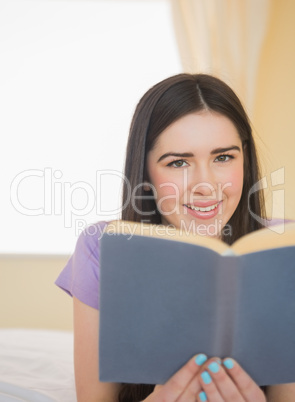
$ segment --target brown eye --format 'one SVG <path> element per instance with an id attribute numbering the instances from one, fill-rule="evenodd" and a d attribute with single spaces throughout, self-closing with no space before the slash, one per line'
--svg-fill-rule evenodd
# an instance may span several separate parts
<path id="1" fill-rule="evenodd" d="M 221 155 L 220 157 L 219 155 L 219 159 L 218 157 L 219 161 L 220 161 L 224 162 L 225 160 L 226 162 L 227 158 L 225 155 Z"/>
<path id="2" fill-rule="evenodd" d="M 174 162 L 174 166 L 179 167 L 181 167 L 183 165 L 183 161 L 179 160 L 179 161 Z"/>
<path id="3" fill-rule="evenodd" d="M 231 155 L 219 155 L 215 160 L 218 162 L 226 162 L 230 160 L 231 159 L 233 159 L 233 156 Z"/>
<path id="4" fill-rule="evenodd" d="M 188 163 L 183 160 L 177 160 L 172 162 L 171 162 L 167 165 L 170 166 L 177 168 L 180 168 L 187 165 L 187 164 Z"/>

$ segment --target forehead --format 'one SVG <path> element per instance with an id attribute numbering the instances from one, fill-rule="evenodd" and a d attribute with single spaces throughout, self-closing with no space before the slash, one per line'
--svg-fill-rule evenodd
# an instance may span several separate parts
<path id="1" fill-rule="evenodd" d="M 179 119 L 166 128 L 159 136 L 153 150 L 161 152 L 168 149 L 172 151 L 179 150 L 187 151 L 191 148 L 202 149 L 200 148 L 209 149 L 219 147 L 223 147 L 231 145 L 241 145 L 241 140 L 238 132 L 235 126 L 230 119 L 223 115 L 207 111 L 203 111 L 201 112 L 191 113 Z"/>

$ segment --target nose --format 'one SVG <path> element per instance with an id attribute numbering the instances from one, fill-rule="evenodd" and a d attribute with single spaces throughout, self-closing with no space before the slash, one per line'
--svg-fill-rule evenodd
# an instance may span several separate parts
<path id="1" fill-rule="evenodd" d="M 214 176 L 209 168 L 205 167 L 200 167 L 193 172 L 192 172 L 191 176 L 189 180 L 189 184 L 188 189 L 191 195 L 195 197 L 205 197 L 209 199 L 216 199 L 216 190 Z"/>
<path id="2" fill-rule="evenodd" d="M 216 192 L 214 186 L 208 182 L 202 182 L 198 183 L 193 187 L 191 192 L 194 196 L 207 197 L 214 198 L 215 200 L 216 196 Z"/>

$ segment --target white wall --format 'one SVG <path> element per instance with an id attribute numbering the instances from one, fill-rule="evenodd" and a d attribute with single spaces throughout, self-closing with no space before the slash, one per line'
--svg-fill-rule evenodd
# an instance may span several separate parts
<path id="1" fill-rule="evenodd" d="M 1 164 L 0 176 L 1 180 L 0 217 L 3 235 L 0 244 L 0 253 L 69 253 L 73 251 L 77 236 L 84 226 L 102 218 L 115 219 L 120 202 L 121 178 L 119 174 L 123 169 L 124 151 L 131 117 L 138 100 L 149 87 L 165 77 L 181 72 L 170 14 L 169 2 L 165 0 L 152 1 L 108 0 L 0 0 L 0 129 L 2 141 Z M 108 170 L 108 174 L 101 177 L 101 170 Z"/>

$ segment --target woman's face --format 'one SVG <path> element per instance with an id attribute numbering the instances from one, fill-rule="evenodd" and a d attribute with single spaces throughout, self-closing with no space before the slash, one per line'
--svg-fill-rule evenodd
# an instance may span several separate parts
<path id="1" fill-rule="evenodd" d="M 220 232 L 232 216 L 238 205 L 241 197 L 243 185 L 243 154 L 242 143 L 234 124 L 226 117 L 215 112 L 203 111 L 186 115 L 170 125 L 160 134 L 154 147 L 147 155 L 147 169 L 149 181 L 151 183 L 158 209 L 162 216 L 162 222 L 189 231 L 194 231 L 201 235 L 220 236 Z"/>

